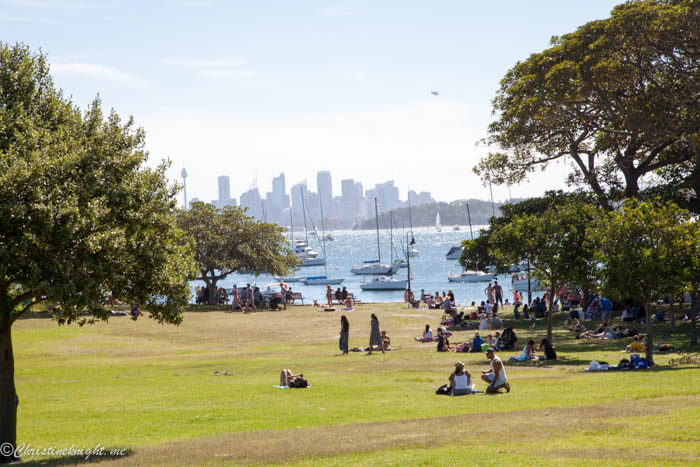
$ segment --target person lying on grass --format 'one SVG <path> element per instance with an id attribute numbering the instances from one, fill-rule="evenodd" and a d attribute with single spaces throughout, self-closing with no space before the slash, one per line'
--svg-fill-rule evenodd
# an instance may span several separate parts
<path id="1" fill-rule="evenodd" d="M 391 342 L 390 338 L 386 333 L 386 331 L 381 331 L 381 337 L 382 345 L 384 350 L 391 350 Z"/>
<path id="2" fill-rule="evenodd" d="M 497 356 L 492 348 L 486 349 L 486 356 L 490 361 L 490 368 L 487 370 L 482 370 L 482 380 L 490 384 L 486 388 L 486 394 L 493 394 L 498 393 L 501 388 L 505 388 L 506 392 L 510 392 L 510 387 L 502 360 Z"/>
<path id="3" fill-rule="evenodd" d="M 464 395 L 471 392 L 471 375 L 465 370 L 463 362 L 459 361 L 455 363 L 455 371 L 449 376 L 450 386 L 450 391 L 453 396 Z"/>
<path id="4" fill-rule="evenodd" d="M 280 376 L 280 386 L 290 386 L 290 382 L 291 383 L 299 379 L 303 379 L 303 374 L 294 375 L 290 369 L 282 369 Z"/>

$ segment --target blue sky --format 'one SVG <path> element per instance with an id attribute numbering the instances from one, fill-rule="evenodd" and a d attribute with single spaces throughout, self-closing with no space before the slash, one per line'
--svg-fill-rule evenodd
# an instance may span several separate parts
<path id="1" fill-rule="evenodd" d="M 230 175 L 232 195 L 237 197 L 257 179 L 262 193 L 270 189 L 271 178 L 284 170 L 288 186 L 306 178 L 313 190 L 317 170 L 332 170 L 336 192 L 342 178 L 357 178 L 367 186 L 392 178 L 398 182 L 403 199 L 407 188 L 431 191 L 439 201 L 489 195 L 471 169 L 487 149 L 475 146 L 492 118 L 490 102 L 504 73 L 518 61 L 547 47 L 551 36 L 569 32 L 587 21 L 606 17 L 617 1 L 431 1 L 234 1 L 212 0 L 116 1 L 57 0 L 0 0 L 0 41 L 25 43 L 48 54 L 56 84 L 82 108 L 99 93 L 105 106 L 124 116 L 133 115 L 138 125 L 145 127 L 152 164 L 168 156 L 174 163 L 169 175 L 175 180 L 184 166 L 189 171 L 188 195 L 207 200 L 216 198 L 216 176 Z M 531 196 L 562 186 L 566 168 L 561 164 L 510 190 L 513 196 Z M 496 200 L 509 197 L 507 187 L 493 187 Z"/>

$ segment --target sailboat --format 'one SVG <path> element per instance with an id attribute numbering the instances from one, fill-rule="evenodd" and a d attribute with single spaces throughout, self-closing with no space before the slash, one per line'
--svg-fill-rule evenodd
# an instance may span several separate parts
<path id="1" fill-rule="evenodd" d="M 441 232 L 442 230 L 441 224 L 440 221 L 440 213 L 438 212 L 437 211 L 435 223 L 435 227 L 437 232 Z"/>
<path id="2" fill-rule="evenodd" d="M 409 245 L 408 244 L 407 256 L 412 257 L 417 257 L 419 254 L 418 250 L 415 247 L 416 242 L 414 236 L 412 228 L 412 212 L 410 196 L 410 189 L 408 194 L 409 214 L 409 224 L 411 237 L 411 241 Z"/>
<path id="3" fill-rule="evenodd" d="M 336 285 L 343 282 L 345 278 L 328 278 L 328 273 L 327 262 L 324 260 L 325 275 L 308 277 L 303 281 L 304 285 Z M 325 226 L 323 208 L 323 204 L 319 195 L 321 213 L 322 233 L 321 247 L 324 254 L 324 258 L 327 256 L 325 243 L 326 241 Z"/>
<path id="4" fill-rule="evenodd" d="M 397 264 L 393 264 L 389 265 L 385 264 L 381 264 L 381 256 L 379 235 L 378 216 L 377 200 L 375 197 L 375 208 L 376 224 L 377 238 L 378 260 L 372 260 L 364 261 L 362 266 L 354 266 L 351 270 L 352 273 L 358 275 L 380 275 L 378 274 L 386 275 L 395 273 L 401 267 Z"/>
<path id="5" fill-rule="evenodd" d="M 463 246 L 459 245 L 450 248 L 450 249 L 446 255 L 446 260 L 453 260 L 460 259 L 463 250 Z M 470 214 L 469 203 L 466 204 L 467 209 L 469 225 L 470 230 L 471 240 L 474 240 L 471 219 Z"/>
<path id="6" fill-rule="evenodd" d="M 301 194 L 302 207 L 304 218 L 305 240 L 298 240 L 294 246 L 294 254 L 303 261 L 300 266 L 305 267 L 321 265 L 325 265 L 326 261 L 325 257 L 318 257 L 319 253 L 315 251 L 309 246 L 308 237 L 308 229 L 306 219 L 305 199 L 304 201 L 303 191 Z"/>
<path id="7" fill-rule="evenodd" d="M 394 270 L 392 270 L 388 277 L 385 275 L 375 276 L 371 282 L 361 284 L 360 287 L 363 290 L 406 290 L 407 280 L 395 279 L 393 277 Z M 393 261 L 393 216 L 391 216 L 390 229 L 390 240 L 391 244 L 390 249 Z M 379 239 L 378 218 L 378 214 L 376 204 L 377 202 L 375 197 L 375 210 L 377 230 L 377 238 Z M 395 263 L 392 262 L 392 268 Z M 378 242 L 378 251 L 379 249 L 379 241 Z"/>
<path id="8" fill-rule="evenodd" d="M 294 231 L 293 214 L 290 206 L 290 226 L 291 246 L 294 251 L 295 248 L 294 235 Z M 287 276 L 285 277 L 275 277 L 275 280 L 279 281 L 290 282 L 288 283 L 301 282 L 302 278 L 294 276 Z"/>

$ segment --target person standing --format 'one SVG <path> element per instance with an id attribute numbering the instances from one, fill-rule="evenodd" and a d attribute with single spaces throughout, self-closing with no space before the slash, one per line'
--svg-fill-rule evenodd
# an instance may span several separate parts
<path id="1" fill-rule="evenodd" d="M 333 294 L 334 296 L 333 291 L 330 285 L 327 285 L 327 289 L 326 294 L 327 303 L 328 307 L 331 307 L 332 306 Z"/>
<path id="2" fill-rule="evenodd" d="M 232 294 L 233 298 L 232 303 L 232 310 L 237 310 L 235 309 L 240 308 L 239 297 L 239 292 L 237 287 L 238 286 L 234 284 Z"/>
<path id="3" fill-rule="evenodd" d="M 339 343 L 339 347 L 343 355 L 347 355 L 349 351 L 349 347 L 348 343 L 349 339 L 349 322 L 344 314 L 341 318 L 341 326 Z"/>
<path id="4" fill-rule="evenodd" d="M 250 284 L 247 284 L 247 292 L 246 290 L 247 296 L 247 302 L 248 306 L 252 306 L 254 312 L 258 311 L 256 306 L 255 301 L 254 291 Z"/>
<path id="5" fill-rule="evenodd" d="M 368 354 L 371 356 L 374 344 L 381 349 L 382 353 L 385 353 L 382 342 L 378 319 L 375 314 L 371 314 L 371 330 L 369 344 Z"/>
<path id="6" fill-rule="evenodd" d="M 500 304 L 503 305 L 503 290 L 501 285 L 496 281 L 495 280 L 494 292 L 495 300 L 495 304 L 498 304 L 500 300 Z"/>
<path id="7" fill-rule="evenodd" d="M 497 356 L 496 356 L 493 348 L 486 349 L 486 355 L 490 362 L 490 370 L 482 370 L 482 380 L 490 384 L 486 387 L 486 393 L 491 394 L 497 393 L 500 388 L 505 388 L 506 392 L 510 392 L 510 387 L 502 360 Z"/>
<path id="8" fill-rule="evenodd" d="M 484 293 L 486 294 L 487 299 L 487 303 L 491 303 L 491 305 L 494 301 L 494 290 L 493 286 L 491 282 L 489 282 L 488 286 L 484 289 Z"/>

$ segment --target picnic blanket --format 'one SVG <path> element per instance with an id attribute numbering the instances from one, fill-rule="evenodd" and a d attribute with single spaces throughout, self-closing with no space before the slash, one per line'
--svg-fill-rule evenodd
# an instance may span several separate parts
<path id="1" fill-rule="evenodd" d="M 273 385 L 274 388 L 283 389 L 292 389 L 288 386 Z M 310 383 L 307 387 L 307 388 L 311 387 Z"/>

